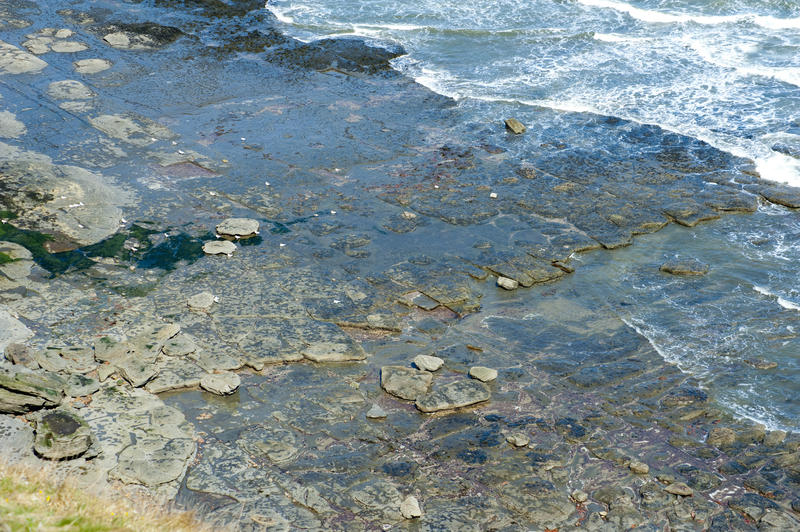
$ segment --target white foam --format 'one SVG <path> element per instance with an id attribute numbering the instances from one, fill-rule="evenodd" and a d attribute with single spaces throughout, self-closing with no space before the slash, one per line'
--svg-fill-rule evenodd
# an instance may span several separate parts
<path id="1" fill-rule="evenodd" d="M 754 285 L 753 288 L 755 291 L 763 295 L 776 299 L 777 303 L 782 307 L 788 310 L 793 310 L 800 311 L 800 304 L 795 303 L 786 299 L 764 287 L 758 285 Z"/>
<path id="2" fill-rule="evenodd" d="M 625 13 L 638 20 L 649 23 L 660 24 L 671 24 L 692 22 L 703 25 L 710 25 L 729 24 L 743 22 L 751 22 L 762 27 L 775 30 L 800 28 L 800 18 L 790 18 L 786 19 L 769 16 L 764 16 L 753 14 L 721 15 L 695 15 L 668 13 L 638 8 L 626 3 L 613 0 L 578 0 L 584 6 L 611 9 Z"/>
<path id="3" fill-rule="evenodd" d="M 266 3 L 265 8 L 275 16 L 277 20 L 285 24 L 294 24 L 295 19 L 287 14 L 289 12 L 292 10 L 292 7 L 282 8 L 270 3 Z"/>

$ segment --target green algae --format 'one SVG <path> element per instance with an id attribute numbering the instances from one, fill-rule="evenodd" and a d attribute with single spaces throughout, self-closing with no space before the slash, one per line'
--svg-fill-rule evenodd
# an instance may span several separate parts
<path id="1" fill-rule="evenodd" d="M 0 253 L 0 265 L 6 264 L 8 263 L 15 262 L 17 259 L 12 258 L 11 256 L 5 253 L 1 252 Z"/>

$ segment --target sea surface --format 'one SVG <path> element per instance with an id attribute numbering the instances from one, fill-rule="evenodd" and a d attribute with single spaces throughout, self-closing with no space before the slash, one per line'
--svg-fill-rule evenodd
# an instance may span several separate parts
<path id="1" fill-rule="evenodd" d="M 403 44 L 408 54 L 394 60 L 393 67 L 433 90 L 456 99 L 468 120 L 482 121 L 511 112 L 525 123 L 546 110 L 568 113 L 589 113 L 652 125 L 702 141 L 737 156 L 752 159 L 762 178 L 800 186 L 800 3 L 786 0 L 552 0 L 467 2 L 448 0 L 401 2 L 390 0 L 269 0 L 267 7 L 281 22 L 283 31 L 306 41 L 332 36 L 356 35 Z M 656 234 L 637 238 L 637 245 L 619 251 L 582 255 L 578 272 L 566 280 L 585 296 L 612 306 L 627 325 L 645 337 L 663 357 L 699 379 L 720 402 L 739 415 L 762 422 L 770 428 L 800 429 L 800 271 L 800 213 L 765 204 L 755 214 L 727 217 L 691 230 L 672 226 Z M 711 265 L 703 282 L 693 278 L 672 278 L 658 272 L 658 264 L 673 256 L 697 258 Z M 518 144 L 516 156 L 535 148 L 530 139 Z"/>

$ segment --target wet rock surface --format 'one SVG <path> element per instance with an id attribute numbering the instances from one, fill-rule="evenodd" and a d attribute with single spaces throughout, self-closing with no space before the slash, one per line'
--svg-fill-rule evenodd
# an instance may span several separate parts
<path id="1" fill-rule="evenodd" d="M 301 43 L 278 33 L 262 2 L 202 2 L 183 12 L 168 2 L 126 4 L 80 1 L 0 9 L 0 18 L 29 19 L 29 28 L 9 26 L 0 43 L 0 134 L 0 348 L 0 410 L 29 417 L 0 416 L 0 447 L 34 461 L 33 418 L 73 408 L 97 440 L 79 456 L 55 464 L 88 485 L 109 481 L 142 488 L 200 511 L 209 522 L 249 529 L 372 529 L 401 524 L 409 515 L 421 529 L 619 529 L 736 530 L 797 528 L 798 435 L 759 428 L 722 408 L 702 384 L 660 356 L 630 314 L 627 294 L 595 292 L 598 280 L 620 275 L 612 257 L 647 233 L 634 248 L 684 242 L 671 224 L 687 227 L 758 208 L 757 199 L 797 208 L 796 190 L 755 178 L 751 164 L 702 143 L 649 126 L 593 115 L 547 111 L 521 136 L 508 135 L 496 114 L 464 126 L 464 109 L 396 74 L 387 63 L 404 51 L 395 46 L 352 38 Z M 714 275 L 675 280 L 686 293 L 710 295 L 720 307 L 730 302 L 714 261 Z M 217 241 L 212 229 L 229 217 L 259 221 L 249 239 Z M 498 377 L 488 385 L 467 376 L 476 365 L 496 369 Z M 765 331 L 771 322 L 796 323 L 784 314 L 764 313 Z M 382 368 L 393 368 L 392 391 L 386 394 Z M 665 256 L 642 262 L 656 276 Z M 229 258 L 204 256 L 205 247 L 218 247 Z M 781 330 L 774 341 L 795 342 L 791 331 Z M 412 493 L 421 499 L 424 513 L 408 502 Z M 417 357 L 435 352 L 447 365 Z M 517 289 L 498 291 L 495 278 Z"/>
<path id="2" fill-rule="evenodd" d="M 56 410 L 44 414 L 36 419 L 34 431 L 35 431 L 34 448 L 36 454 L 46 459 L 57 460 L 75 458 L 86 452 L 92 444 L 92 435 L 91 430 L 84 420 L 74 413 L 62 410 Z"/>

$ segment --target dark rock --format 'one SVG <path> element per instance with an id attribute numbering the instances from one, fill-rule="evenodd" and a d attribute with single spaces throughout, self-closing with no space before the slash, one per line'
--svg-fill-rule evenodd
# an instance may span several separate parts
<path id="1" fill-rule="evenodd" d="M 391 71 L 390 60 L 405 54 L 405 50 L 400 45 L 366 40 L 362 38 L 353 37 L 348 38 L 322 39 L 308 43 L 293 44 L 273 51 L 271 59 L 293 66 L 314 70 L 337 70 L 349 72 L 358 72 L 375 73 Z"/>
<path id="2" fill-rule="evenodd" d="M 114 47 L 121 48 L 147 49 L 163 47 L 177 40 L 184 33 L 179 29 L 174 27 L 161 25 L 153 22 L 131 23 L 116 22 L 96 28 L 97 33 L 103 35 L 105 40 Z M 122 39 L 107 39 L 108 35 L 125 36 L 128 42 Z"/>
<path id="3" fill-rule="evenodd" d="M 69 411 L 57 410 L 45 414 L 35 419 L 35 431 L 34 450 L 41 457 L 53 460 L 58 460 L 78 457 L 86 452 L 92 444 L 92 434 L 91 430 L 84 420 Z"/>
<path id="4" fill-rule="evenodd" d="M 660 271 L 675 275 L 703 275 L 707 273 L 709 268 L 707 264 L 703 263 L 696 259 L 683 259 L 683 260 L 675 258 L 668 261 L 661 265 Z"/>
<path id="5" fill-rule="evenodd" d="M 671 391 L 661 400 L 661 404 L 666 407 L 686 406 L 687 405 L 705 403 L 708 399 L 708 394 L 699 388 L 685 386 L 677 388 Z"/>
<path id="6" fill-rule="evenodd" d="M 774 186 L 768 186 L 757 189 L 757 192 L 767 200 L 771 202 L 791 208 L 800 208 L 800 190 L 788 186 L 775 184 Z"/>
<path id="7" fill-rule="evenodd" d="M 728 506 L 732 509 L 755 521 L 759 520 L 767 510 L 776 510 L 780 507 L 775 503 L 760 495 L 752 493 L 745 493 L 732 497 L 728 502 Z"/>

